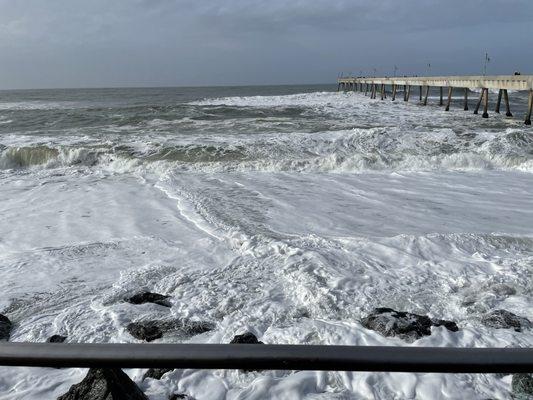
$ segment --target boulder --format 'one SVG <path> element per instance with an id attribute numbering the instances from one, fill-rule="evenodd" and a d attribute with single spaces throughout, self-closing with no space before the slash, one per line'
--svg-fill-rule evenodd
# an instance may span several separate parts
<path id="1" fill-rule="evenodd" d="M 215 327 L 215 325 L 209 322 L 204 321 L 184 320 L 178 320 L 173 325 L 173 329 L 180 331 L 183 335 L 188 336 L 193 336 L 213 330 Z"/>
<path id="2" fill-rule="evenodd" d="M 511 328 L 520 333 L 522 329 L 526 329 L 531 327 L 531 322 L 527 318 L 518 316 L 508 311 L 501 309 L 491 311 L 482 317 L 481 322 L 488 327 L 499 329 L 509 329 Z"/>
<path id="3" fill-rule="evenodd" d="M 53 335 L 47 339 L 47 343 L 63 343 L 67 338 L 66 336 L 58 335 Z"/>
<path id="4" fill-rule="evenodd" d="M 264 343 L 260 341 L 259 342 L 257 338 L 254 334 L 250 332 L 246 332 L 246 333 L 240 335 L 236 335 L 231 341 L 230 344 L 264 344 Z"/>
<path id="5" fill-rule="evenodd" d="M 116 368 L 110 369 L 91 368 L 84 379 L 79 383 L 71 386 L 68 392 L 59 397 L 58 400 L 149 400 L 132 380 L 121 370 Z"/>
<path id="6" fill-rule="evenodd" d="M 137 304 L 152 303 L 167 307 L 171 307 L 169 300 L 170 296 L 149 292 L 141 292 L 143 293 L 138 293 L 126 299 L 126 301 L 132 304 Z"/>
<path id="7" fill-rule="evenodd" d="M 1 314 L 0 315 L 0 340 L 9 340 L 11 332 L 13 326 L 11 320 L 10 322 L 9 318 Z"/>
<path id="8" fill-rule="evenodd" d="M 404 312 L 396 311 L 389 308 L 377 308 L 372 313 L 362 320 L 362 325 L 366 328 L 376 331 L 387 337 L 396 336 L 404 340 L 411 342 L 425 336 L 431 335 L 431 326 L 443 326 L 447 329 L 453 332 L 459 331 L 455 322 L 437 319 L 432 319 L 427 316 Z"/>
<path id="9" fill-rule="evenodd" d="M 181 399 L 190 400 L 194 400 L 193 398 L 185 394 L 172 394 L 169 398 L 169 400 L 176 400 Z"/>
<path id="10" fill-rule="evenodd" d="M 151 341 L 162 337 L 163 333 L 170 331 L 175 331 L 180 335 L 186 337 L 190 337 L 213 330 L 215 327 L 214 323 L 203 321 L 198 321 L 186 319 L 177 319 L 179 320 L 163 321 L 159 321 L 153 320 L 130 323 L 126 328 L 131 335 L 138 339 L 150 342 Z"/>
<path id="11" fill-rule="evenodd" d="M 143 376 L 143 380 L 148 378 L 155 379 L 159 380 L 165 374 L 174 370 L 171 368 L 150 368 Z"/>
<path id="12" fill-rule="evenodd" d="M 513 374 L 511 386 L 512 388 L 513 398 L 519 400 L 529 400 L 533 399 L 533 375 L 525 373 Z"/>
<path id="13" fill-rule="evenodd" d="M 146 321 L 142 322 L 134 322 L 129 324 L 126 328 L 131 335 L 137 339 L 142 340 L 149 342 L 162 337 L 163 333 L 162 329 L 157 321 Z"/>

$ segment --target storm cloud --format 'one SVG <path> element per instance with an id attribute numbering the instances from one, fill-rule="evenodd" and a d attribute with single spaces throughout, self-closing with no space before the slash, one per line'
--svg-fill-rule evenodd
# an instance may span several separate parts
<path id="1" fill-rule="evenodd" d="M 242 84 L 309 83 L 333 82 L 339 72 L 369 75 L 373 73 L 391 75 L 395 65 L 399 74 L 476 74 L 481 73 L 485 51 L 492 57 L 487 73 L 504 74 L 518 70 L 531 73 L 533 62 L 533 2 L 529 0 L 410 0 L 402 1 L 348 0 L 285 1 L 233 0 L 229 1 L 151 0 L 28 0 L 24 1 L 0 0 L 0 88 L 211 85 Z"/>

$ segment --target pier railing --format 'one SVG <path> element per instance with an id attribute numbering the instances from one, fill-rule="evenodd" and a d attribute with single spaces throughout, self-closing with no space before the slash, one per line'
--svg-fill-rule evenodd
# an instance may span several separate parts
<path id="1" fill-rule="evenodd" d="M 525 118 L 525 124 L 531 125 L 531 117 L 533 106 L 533 75 L 498 75 L 496 76 L 445 76 L 423 77 L 343 77 L 338 79 L 338 90 L 350 91 L 349 90 L 364 92 L 366 96 L 369 92 L 371 98 L 376 99 L 379 92 L 382 100 L 386 98 L 388 90 L 392 95 L 391 99 L 395 102 L 397 92 L 403 90 L 403 101 L 409 101 L 412 87 L 419 87 L 419 100 L 426 106 L 430 87 L 438 87 L 440 91 L 439 105 L 443 106 L 443 89 L 447 88 L 447 99 L 445 111 L 449 111 L 454 88 L 464 90 L 463 110 L 468 110 L 468 95 L 470 89 L 480 89 L 480 94 L 473 114 L 478 114 L 479 108 L 483 102 L 483 118 L 488 118 L 488 107 L 489 89 L 498 89 L 498 94 L 495 111 L 499 114 L 502 97 L 505 104 L 507 117 L 512 117 L 509 102 L 508 90 L 529 91 L 528 105 Z"/>
<path id="2" fill-rule="evenodd" d="M 25 343 L 8 342 L 0 344 L 0 365 L 9 366 L 48 367 L 149 368 L 275 370 L 378 371 L 405 372 L 476 373 L 522 373 L 533 372 L 533 348 L 461 348 L 439 347 L 412 347 L 302 345 L 240 344 L 103 344 Z"/>

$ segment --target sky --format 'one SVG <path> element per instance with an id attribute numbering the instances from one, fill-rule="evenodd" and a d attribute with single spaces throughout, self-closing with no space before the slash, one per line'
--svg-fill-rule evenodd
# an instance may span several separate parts
<path id="1" fill-rule="evenodd" d="M 245 0 L 0 0 L 0 89 L 22 88 L 182 86 L 279 84 L 334 83 L 339 74 L 374 75 L 393 75 L 396 65 L 398 75 L 428 75 L 481 74 L 486 52 L 490 59 L 486 74 L 511 74 L 515 71 L 533 74 L 533 0 Z"/>

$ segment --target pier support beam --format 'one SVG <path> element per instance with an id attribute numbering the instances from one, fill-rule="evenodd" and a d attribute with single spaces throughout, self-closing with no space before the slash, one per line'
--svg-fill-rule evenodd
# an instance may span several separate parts
<path id="1" fill-rule="evenodd" d="M 428 84 L 426 87 L 424 98 L 423 105 L 426 106 L 427 104 L 428 97 L 429 93 L 429 90 L 430 88 Z"/>
<path id="2" fill-rule="evenodd" d="M 506 115 L 507 117 L 511 117 L 513 116 L 510 110 L 509 101 L 509 99 L 507 89 L 503 89 L 504 101 L 506 109 Z"/>
<path id="3" fill-rule="evenodd" d="M 381 100 L 384 100 L 385 92 L 385 85 L 383 84 L 381 84 Z"/>
<path id="4" fill-rule="evenodd" d="M 409 101 L 411 86 L 409 85 L 407 85 L 407 89 L 405 93 L 404 101 Z"/>
<path id="5" fill-rule="evenodd" d="M 500 113 L 500 106 L 502 98 L 502 94 L 503 90 L 501 89 L 499 89 L 498 96 L 495 109 L 495 113 Z"/>
<path id="6" fill-rule="evenodd" d="M 397 86 L 396 84 L 393 84 L 392 89 L 392 101 L 395 101 L 396 96 Z"/>
<path id="7" fill-rule="evenodd" d="M 531 118 L 533 106 L 533 90 L 530 89 L 529 93 L 528 106 L 528 110 L 526 114 L 525 123 L 527 125 L 531 125 Z"/>
<path id="8" fill-rule="evenodd" d="M 478 114 L 479 108 L 481 104 L 481 102 L 483 98 L 484 93 L 484 89 L 482 89 L 480 95 L 480 96 L 476 105 L 474 112 L 474 114 Z"/>
<path id="9" fill-rule="evenodd" d="M 447 105 L 446 106 L 445 111 L 449 111 L 450 106 L 451 102 L 451 100 L 453 88 L 450 86 L 448 89 Z"/>
<path id="10" fill-rule="evenodd" d="M 469 89 L 467 88 L 465 88 L 464 91 L 464 110 L 467 111 L 468 111 L 469 107 L 468 106 L 468 93 Z"/>
<path id="11" fill-rule="evenodd" d="M 419 86 L 419 101 L 422 101 L 422 86 Z"/>
<path id="12" fill-rule="evenodd" d="M 439 106 L 442 106 L 443 104 L 443 88 L 441 85 L 439 88 L 440 99 L 439 97 Z"/>
<path id="13" fill-rule="evenodd" d="M 483 107 L 484 105 L 483 111 L 482 118 L 487 118 L 489 117 L 488 112 L 488 94 L 489 96 L 488 88 L 485 88 L 484 91 L 484 96 Z"/>

